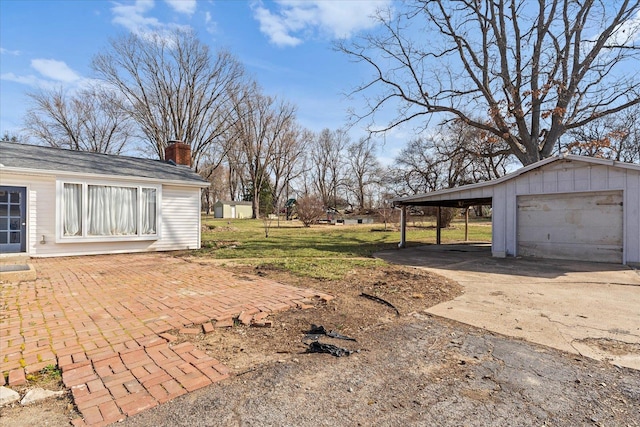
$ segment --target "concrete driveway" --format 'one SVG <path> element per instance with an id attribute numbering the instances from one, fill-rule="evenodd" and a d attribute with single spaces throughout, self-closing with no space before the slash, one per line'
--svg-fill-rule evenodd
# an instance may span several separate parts
<path id="1" fill-rule="evenodd" d="M 506 335 L 523 339 L 573 353 L 640 370 L 640 272 L 626 266 L 601 263 L 515 258 L 491 258 L 490 245 L 455 245 L 427 246 L 380 252 L 375 256 L 389 262 L 424 268 L 460 283 L 464 288 L 464 294 L 453 300 L 430 308 L 429 313 L 451 319 Z"/>

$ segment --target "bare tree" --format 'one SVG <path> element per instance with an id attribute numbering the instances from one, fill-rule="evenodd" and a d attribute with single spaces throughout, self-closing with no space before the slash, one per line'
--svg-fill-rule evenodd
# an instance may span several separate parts
<path id="1" fill-rule="evenodd" d="M 288 200 L 291 182 L 300 176 L 304 173 L 304 164 L 303 160 L 305 151 L 312 137 L 312 133 L 293 124 L 286 129 L 280 138 L 276 141 L 276 145 L 269 168 L 273 179 L 273 191 L 272 198 L 275 210 L 279 211 L 279 207 L 283 204 L 283 196 Z"/>
<path id="2" fill-rule="evenodd" d="M 351 193 L 355 196 L 358 209 L 362 211 L 373 206 L 366 201 L 372 195 L 370 186 L 380 182 L 381 172 L 381 167 L 376 157 L 376 153 L 377 147 L 375 141 L 371 138 L 362 138 L 347 147 L 347 158 L 349 178 L 348 180 L 348 187 Z"/>
<path id="3" fill-rule="evenodd" d="M 81 151 L 87 151 L 112 154 L 120 154 L 129 141 L 132 133 L 132 125 L 127 116 L 118 106 L 119 100 L 116 94 L 109 90 L 98 87 L 92 87 L 81 90 L 73 95 L 66 94 L 62 89 L 41 90 L 27 94 L 33 102 L 27 112 L 25 120 L 26 131 L 40 141 L 51 146 Z"/>
<path id="4" fill-rule="evenodd" d="M 639 1 L 550 0 L 534 2 L 523 0 L 474 1 L 462 0 L 412 0 L 399 12 L 381 11 L 377 17 L 383 29 L 350 44 L 344 42 L 337 47 L 357 60 L 371 66 L 374 76 L 357 88 L 354 93 L 364 93 L 368 100 L 368 108 L 354 119 L 374 119 L 386 107 L 398 107 L 398 114 L 384 126 L 373 131 L 385 131 L 405 122 L 427 119 L 436 112 L 448 118 L 453 117 L 505 141 L 522 164 L 527 165 L 551 155 L 559 137 L 568 131 L 579 128 L 599 118 L 622 111 L 640 102 L 640 74 L 636 73 L 639 54 L 637 16 L 640 6 Z M 378 91 L 367 97 L 370 89 Z"/>
<path id="5" fill-rule="evenodd" d="M 513 159 L 508 146 L 505 141 L 493 135 L 469 125 L 459 120 L 451 120 L 441 127 L 440 134 L 435 139 L 434 150 L 438 160 L 446 172 L 446 181 L 440 184 L 439 187 L 453 188 L 452 187 L 496 179 L 506 174 L 508 167 Z"/>
<path id="6" fill-rule="evenodd" d="M 6 131 L 0 135 L 0 142 L 19 142 L 24 141 L 25 137 L 17 133 Z"/>
<path id="7" fill-rule="evenodd" d="M 594 121 L 582 127 L 569 132 L 569 142 L 561 144 L 563 149 L 573 154 L 583 155 L 604 158 L 632 163 L 640 163 L 640 125 L 638 125 L 638 119 L 640 112 L 640 108 L 635 107 L 626 111 Z"/>
<path id="8" fill-rule="evenodd" d="M 441 187 L 443 171 L 443 166 L 434 149 L 435 143 L 433 139 L 423 138 L 417 138 L 408 142 L 395 159 L 396 173 L 390 177 L 394 182 L 398 196 L 412 195 L 434 191 Z"/>
<path id="9" fill-rule="evenodd" d="M 217 156 L 220 160 L 226 151 L 225 133 L 233 124 L 230 101 L 232 95 L 237 93 L 243 84 L 243 66 L 227 51 L 220 51 L 213 55 L 207 46 L 200 41 L 193 32 L 178 28 L 168 36 L 159 34 L 143 36 L 132 34 L 111 41 L 109 50 L 95 56 L 92 65 L 98 76 L 121 94 L 125 101 L 121 106 L 137 124 L 141 135 L 160 159 L 164 159 L 164 149 L 168 141 L 176 139 L 191 145 L 192 163 L 198 171 L 202 157 L 214 145 L 218 145 Z"/>
<path id="10" fill-rule="evenodd" d="M 327 128 L 316 135 L 310 153 L 314 186 L 326 207 L 332 207 L 337 208 L 338 196 L 339 187 L 344 183 L 344 170 L 346 163 L 344 157 L 346 147 L 349 143 L 349 138 L 346 132 L 341 129 L 333 131 Z"/>
<path id="11" fill-rule="evenodd" d="M 484 181 L 498 178 L 506 174 L 512 159 L 504 141 L 457 120 L 453 120 L 440 127 L 439 132 L 427 137 L 422 137 L 411 140 L 395 159 L 397 173 L 392 175 L 400 195 L 410 195 Z"/>
<path id="12" fill-rule="evenodd" d="M 252 198 L 253 218 L 260 218 L 260 193 L 269 179 L 269 171 L 278 148 L 289 135 L 295 125 L 295 107 L 288 103 L 262 94 L 259 85 L 255 84 L 248 86 L 233 99 L 234 113 L 234 138 L 237 145 L 240 163 L 246 165 L 246 172 L 251 184 Z"/>
<path id="13" fill-rule="evenodd" d="M 207 215 L 211 214 L 214 203 L 219 200 L 228 200 L 228 184 L 226 181 L 228 175 L 225 166 L 213 167 L 209 164 L 200 170 L 200 175 L 210 183 L 210 186 L 204 188 L 201 195 L 202 205 Z"/>

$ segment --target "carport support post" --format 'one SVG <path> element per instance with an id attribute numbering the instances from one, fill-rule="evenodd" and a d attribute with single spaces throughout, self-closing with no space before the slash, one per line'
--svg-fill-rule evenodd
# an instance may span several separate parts
<path id="1" fill-rule="evenodd" d="M 468 238 L 468 231 L 469 213 L 469 208 L 471 207 L 466 207 L 465 212 L 465 241 L 466 243 L 469 239 Z"/>
<path id="2" fill-rule="evenodd" d="M 436 244 L 439 245 L 441 244 L 441 207 L 439 206 L 437 207 L 436 222 Z"/>
<path id="3" fill-rule="evenodd" d="M 399 248 L 405 248 L 406 246 L 406 205 L 401 206 L 400 217 L 400 241 L 398 245 Z"/>

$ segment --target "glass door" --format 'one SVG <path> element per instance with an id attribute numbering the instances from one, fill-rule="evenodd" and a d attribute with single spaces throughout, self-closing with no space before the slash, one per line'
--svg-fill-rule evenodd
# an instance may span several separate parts
<path id="1" fill-rule="evenodd" d="M 0 253 L 11 253 L 26 252 L 26 188 L 22 187 L 12 187 L 0 186 Z"/>

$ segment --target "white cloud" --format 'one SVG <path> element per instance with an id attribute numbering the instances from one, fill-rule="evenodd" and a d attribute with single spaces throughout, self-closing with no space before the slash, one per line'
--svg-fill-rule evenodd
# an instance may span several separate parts
<path id="1" fill-rule="evenodd" d="M 111 9 L 113 16 L 112 22 L 124 27 L 134 34 L 148 40 L 156 40 L 170 41 L 171 37 L 169 33 L 173 30 L 179 28 L 186 29 L 190 27 L 173 23 L 164 23 L 154 17 L 145 16 L 154 8 L 155 4 L 154 0 L 137 0 L 132 4 L 126 4 L 116 3 Z"/>
<path id="2" fill-rule="evenodd" d="M 373 28 L 376 24 L 372 17 L 380 9 L 391 6 L 391 0 L 348 0 L 338 1 L 316 0 L 276 0 L 275 10 L 270 10 L 261 2 L 253 3 L 254 17 L 260 24 L 260 30 L 267 35 L 272 43 L 281 46 L 296 46 L 303 42 L 303 37 L 319 33 L 335 38 L 348 38 L 358 31 Z"/>
<path id="3" fill-rule="evenodd" d="M 614 45 L 623 46 L 623 45 L 630 46 L 636 41 L 640 38 L 640 10 L 634 17 L 626 21 L 619 26 L 613 33 L 609 39 L 609 42 Z"/>
<path id="4" fill-rule="evenodd" d="M 121 25 L 130 31 L 135 34 L 142 34 L 162 28 L 163 26 L 158 19 L 144 16 L 147 12 L 151 10 L 155 5 L 153 0 L 138 0 L 134 3 L 124 5 L 117 2 L 111 10 L 114 16 L 112 22 L 116 24 Z"/>
<path id="5" fill-rule="evenodd" d="M 179 13 L 183 13 L 188 15 L 192 15 L 195 11 L 197 7 L 196 0 L 165 0 L 166 3 L 175 11 Z"/>
<path id="6" fill-rule="evenodd" d="M 37 87 L 48 88 L 52 86 L 52 82 L 38 77 L 32 74 L 23 76 L 16 75 L 16 74 L 11 72 L 7 73 L 0 74 L 0 79 L 3 80 L 17 83 L 27 85 L 33 87 Z"/>
<path id="7" fill-rule="evenodd" d="M 217 24 L 212 18 L 212 14 L 208 11 L 206 11 L 204 17 L 205 15 L 205 25 L 206 31 L 210 33 L 211 34 L 215 34 L 217 31 Z"/>
<path id="8" fill-rule="evenodd" d="M 286 23 L 284 18 L 281 16 L 273 14 L 267 9 L 261 6 L 257 6 L 254 10 L 254 17 L 260 22 L 260 30 L 269 37 L 270 41 L 275 44 L 281 46 L 295 46 L 303 42 L 301 39 L 289 35 L 289 32 L 293 30 L 292 26 L 293 22 Z"/>
<path id="9" fill-rule="evenodd" d="M 11 50 L 1 47 L 0 48 L 0 54 L 6 54 L 16 56 L 18 56 L 22 53 L 18 50 Z"/>
<path id="10" fill-rule="evenodd" d="M 43 76 L 56 81 L 68 83 L 75 82 L 82 78 L 65 63 L 65 62 L 52 59 L 33 59 L 31 62 L 31 66 Z"/>
<path id="11" fill-rule="evenodd" d="M 62 86 L 71 89 L 86 87 L 92 83 L 92 80 L 81 76 L 68 66 L 65 62 L 52 59 L 33 59 L 30 66 L 39 74 L 18 75 L 12 72 L 0 74 L 0 79 L 25 85 L 36 88 L 50 89 Z"/>

